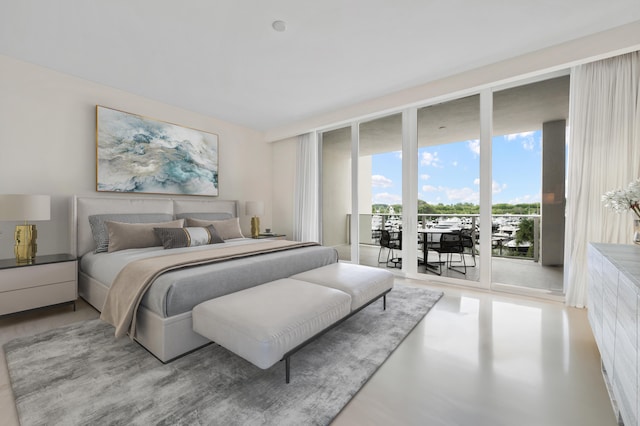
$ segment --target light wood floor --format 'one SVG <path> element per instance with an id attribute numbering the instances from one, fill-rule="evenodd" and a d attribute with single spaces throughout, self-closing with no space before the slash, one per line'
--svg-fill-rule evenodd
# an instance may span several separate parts
<path id="1" fill-rule="evenodd" d="M 587 320 L 586 311 L 566 307 L 559 303 L 429 284 L 423 282 L 397 278 L 396 283 L 428 287 L 445 291 L 445 295 L 409 335 L 334 421 L 334 425 L 520 425 L 552 425 L 613 426 L 616 422 L 600 371 L 599 356 Z M 66 306 L 0 319 L 0 343 L 73 322 L 98 317 L 97 312 L 81 300 L 76 313 Z M 17 416 L 2 350 L 0 366 L 0 423 L 4 425 L 17 425 Z M 402 306 L 389 306 L 388 309 L 402 309 Z"/>

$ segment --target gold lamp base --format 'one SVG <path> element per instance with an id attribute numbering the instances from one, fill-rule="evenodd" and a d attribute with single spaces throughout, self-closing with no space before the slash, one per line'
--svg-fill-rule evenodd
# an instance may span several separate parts
<path id="1" fill-rule="evenodd" d="M 15 245 L 14 250 L 17 263 L 24 264 L 33 263 L 36 257 L 37 247 L 36 241 L 37 235 L 36 225 L 17 225 L 15 232 Z"/>
<path id="2" fill-rule="evenodd" d="M 260 221 L 259 217 L 255 216 L 251 218 L 251 234 L 252 238 L 258 238 L 260 233 Z"/>

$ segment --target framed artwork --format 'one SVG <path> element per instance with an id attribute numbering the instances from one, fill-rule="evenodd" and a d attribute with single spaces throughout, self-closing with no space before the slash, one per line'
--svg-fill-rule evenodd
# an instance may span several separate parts
<path id="1" fill-rule="evenodd" d="M 97 105 L 96 110 L 96 183 L 96 191 L 215 196 L 218 196 L 218 135 L 148 118 Z"/>

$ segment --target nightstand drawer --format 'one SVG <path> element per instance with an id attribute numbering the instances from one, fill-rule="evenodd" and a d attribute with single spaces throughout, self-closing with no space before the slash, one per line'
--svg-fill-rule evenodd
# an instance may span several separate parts
<path id="1" fill-rule="evenodd" d="M 41 265 L 37 265 L 8 269 L 0 270 L 0 293 L 15 290 L 23 290 L 29 288 L 64 282 L 76 281 L 77 277 L 77 261 L 64 262 Z"/>
<path id="2" fill-rule="evenodd" d="M 0 294 L 0 315 L 23 311 L 40 307 L 73 301 L 77 300 L 77 283 L 75 279 L 73 281 L 51 284 L 45 286 L 28 288 L 4 292 Z"/>

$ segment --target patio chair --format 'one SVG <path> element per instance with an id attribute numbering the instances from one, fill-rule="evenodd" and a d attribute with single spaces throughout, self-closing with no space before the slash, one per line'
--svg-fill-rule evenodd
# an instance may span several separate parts
<path id="1" fill-rule="evenodd" d="M 442 233 L 440 239 L 440 245 L 431 247 L 430 248 L 438 253 L 438 269 L 433 271 L 438 275 L 442 275 L 442 268 L 444 264 L 449 269 L 466 275 L 466 263 L 464 255 L 464 247 L 462 241 L 463 240 L 460 231 L 452 232 Z M 457 269 L 460 267 L 452 265 L 452 258 L 453 254 L 460 254 L 461 256 L 462 266 L 463 270 Z M 444 263 L 441 258 L 442 254 L 446 254 Z"/>
<path id="2" fill-rule="evenodd" d="M 393 268 L 394 267 L 402 266 L 401 265 L 402 258 L 397 258 L 393 256 L 393 250 L 402 250 L 402 232 L 394 233 L 398 235 L 392 235 L 392 233 L 387 230 L 382 230 L 380 238 L 380 248 L 378 258 L 378 264 L 385 263 L 388 267 L 390 262 L 394 264 Z M 386 262 L 381 262 L 380 259 L 383 248 L 387 248 L 388 250 Z"/>
<path id="3" fill-rule="evenodd" d="M 461 229 L 460 233 L 462 240 L 462 245 L 464 249 L 470 249 L 470 253 L 472 257 L 473 263 L 473 267 L 477 266 L 476 265 L 476 261 L 475 257 L 476 255 L 476 251 L 475 244 L 471 229 Z M 462 253 L 461 256 L 465 256 Z"/>

